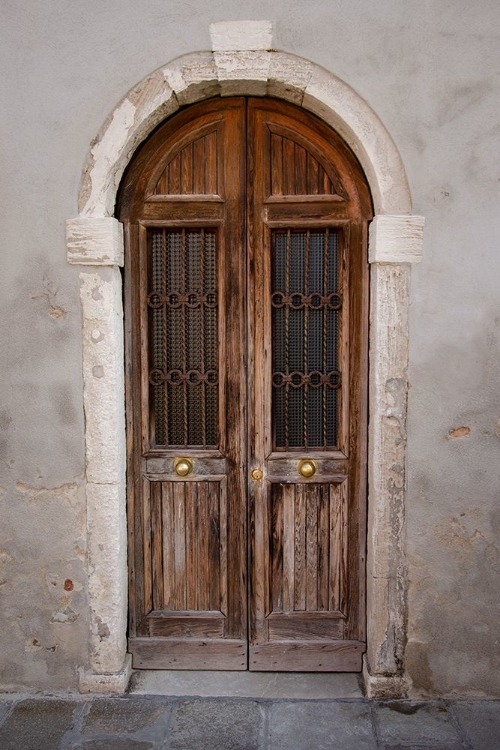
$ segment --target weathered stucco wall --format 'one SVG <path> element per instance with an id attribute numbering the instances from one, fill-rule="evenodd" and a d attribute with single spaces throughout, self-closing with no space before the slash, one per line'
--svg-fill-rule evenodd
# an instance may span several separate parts
<path id="1" fill-rule="evenodd" d="M 324 66 L 351 85 L 379 115 L 400 149 L 412 190 L 414 212 L 426 216 L 425 261 L 412 272 L 412 291 L 408 442 L 409 470 L 407 533 L 409 579 L 407 663 L 415 694 L 471 693 L 500 696 L 499 652 L 496 635 L 498 619 L 500 440 L 499 372 L 500 366 L 500 269 L 498 204 L 500 181 L 495 155 L 498 151 L 500 98 L 500 11 L 495 0 L 441 2 L 437 0 L 408 5 L 397 0 L 304 3 L 285 0 L 274 8 L 259 0 L 249 7 L 227 0 L 214 4 L 149 1 L 68 4 L 64 1 L 4 3 L 2 62 L 10 74 L 2 80 L 1 276 L 0 347 L 2 354 L 0 397 L 0 509 L 1 683 L 7 687 L 76 689 L 76 668 L 89 666 L 89 627 L 85 564 L 85 518 L 81 335 L 78 269 L 66 265 L 64 220 L 77 214 L 76 200 L 88 146 L 117 102 L 142 77 L 181 54 L 210 48 L 209 22 L 242 18 L 273 18 L 275 46 Z"/>

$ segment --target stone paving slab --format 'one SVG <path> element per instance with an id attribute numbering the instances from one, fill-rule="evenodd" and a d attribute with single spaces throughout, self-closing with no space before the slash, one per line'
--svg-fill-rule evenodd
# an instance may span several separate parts
<path id="1" fill-rule="evenodd" d="M 94 740 L 90 740 L 80 743 L 71 745 L 71 750 L 150 750 L 155 747 L 152 742 L 132 740 L 133 739 L 98 739 Z"/>
<path id="2" fill-rule="evenodd" d="M 7 701 L 1 700 L 0 703 L 0 726 L 4 720 L 7 716 L 11 710 L 13 703 L 12 701 Z"/>
<path id="3" fill-rule="evenodd" d="M 426 743 L 455 745 L 462 749 L 461 739 L 456 730 L 448 713 L 446 706 L 440 703 L 430 703 L 403 701 L 388 701 L 374 703 L 377 733 L 381 742 L 385 744 L 384 750 L 391 750 L 400 743 L 411 743 L 415 745 Z"/>
<path id="4" fill-rule="evenodd" d="M 364 702 L 340 703 L 324 702 L 320 703 L 304 702 L 272 705 L 270 715 L 270 750 L 333 750 L 376 750 L 377 746 L 372 724 L 371 709 L 369 704 Z"/>
<path id="5" fill-rule="evenodd" d="M 72 727 L 74 711 L 79 704 L 74 701 L 58 700 L 28 699 L 14 705 L 13 709 L 0 728 L 0 750 L 54 750 L 59 748 L 62 739 L 67 730 Z"/>
<path id="6" fill-rule="evenodd" d="M 272 700 L 229 698 L 180 698 L 129 695 L 117 697 L 32 698 L 19 696 L 10 700 L 0 700 L 0 750 L 286 750 L 421 750 L 500 750 L 500 701 L 429 701 L 425 702 L 349 700 Z"/>
<path id="7" fill-rule="evenodd" d="M 451 709 L 466 737 L 474 750 L 500 750 L 500 704 L 496 701 L 475 701 L 473 702 L 455 702 Z"/>
<path id="8" fill-rule="evenodd" d="M 167 750 L 221 750 L 259 750 L 263 747 L 264 717 L 263 707 L 253 701 L 210 700 L 180 701 L 172 717 L 171 736 L 166 741 L 163 747 Z"/>
<path id="9" fill-rule="evenodd" d="M 171 710 L 169 703 L 164 700 L 153 700 L 129 698 L 105 698 L 95 699 L 89 706 L 82 723 L 81 734 L 85 735 L 101 733 L 121 735 L 135 733 L 156 723 L 159 718 L 167 720 Z"/>

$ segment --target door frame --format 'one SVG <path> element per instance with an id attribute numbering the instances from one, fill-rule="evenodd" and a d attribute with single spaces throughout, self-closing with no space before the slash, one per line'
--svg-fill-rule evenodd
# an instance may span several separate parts
<path id="1" fill-rule="evenodd" d="M 90 626 L 89 669 L 79 669 L 79 683 L 81 692 L 124 692 L 130 675 L 130 659 L 126 653 L 128 575 L 126 547 L 124 365 L 122 291 L 123 227 L 113 216 L 120 177 L 136 148 L 162 120 L 184 105 L 219 95 L 271 95 L 295 103 L 316 114 L 341 135 L 359 159 L 371 189 L 375 211 L 369 234 L 368 257 L 371 267 L 368 481 L 367 593 L 367 651 L 363 668 L 368 695 L 401 697 L 407 693 L 404 653 L 407 635 L 407 578 L 404 542 L 406 482 L 406 419 L 407 415 L 410 265 L 421 260 L 424 218 L 411 214 L 411 199 L 404 167 L 394 142 L 375 113 L 353 89 L 319 66 L 288 53 L 272 52 L 270 21 L 211 24 L 213 51 L 180 57 L 134 86 L 107 119 L 89 151 L 79 198 L 79 217 L 67 221 L 68 263 L 86 266 L 79 274 L 82 314 L 83 400 L 85 415 L 85 443 Z"/>

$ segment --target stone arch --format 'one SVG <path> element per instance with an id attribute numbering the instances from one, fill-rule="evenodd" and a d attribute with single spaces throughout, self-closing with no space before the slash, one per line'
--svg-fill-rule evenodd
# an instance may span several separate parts
<path id="1" fill-rule="evenodd" d="M 404 696 L 406 689 L 404 650 L 406 639 L 406 569 L 404 551 L 405 488 L 408 337 L 409 263 L 420 261 L 423 217 L 411 215 L 411 198 L 404 167 L 394 142 L 376 114 L 353 89 L 325 69 L 289 53 L 272 51 L 272 27 L 268 21 L 211 24 L 212 51 L 185 55 L 153 73 L 131 90 L 108 117 L 89 150 L 79 196 L 79 217 L 67 221 L 68 262 L 89 267 L 80 273 L 83 326 L 83 352 L 90 629 L 90 671 L 80 670 L 80 690 L 88 692 L 123 692 L 128 682 L 130 663 L 126 653 L 126 609 L 127 597 L 125 485 L 125 441 L 121 264 L 123 260 L 123 227 L 113 216 L 120 179 L 136 148 L 160 122 L 181 107 L 214 96 L 257 95 L 278 97 L 299 105 L 319 116 L 342 136 L 359 159 L 371 187 L 376 215 L 371 225 L 368 252 L 371 265 L 368 568 L 367 573 L 368 649 L 365 661 L 365 678 L 369 696 Z"/>

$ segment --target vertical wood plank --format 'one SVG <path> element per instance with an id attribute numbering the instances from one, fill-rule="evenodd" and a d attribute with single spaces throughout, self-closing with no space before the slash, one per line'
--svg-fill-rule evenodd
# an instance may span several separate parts
<path id="1" fill-rule="evenodd" d="M 283 504 L 283 485 L 279 484 L 273 484 L 271 490 L 271 546 L 270 555 L 272 563 L 271 566 L 271 579 L 270 583 L 271 599 L 271 611 L 275 612 L 279 612 L 283 611 Z"/>
<path id="2" fill-rule="evenodd" d="M 276 134 L 272 133 L 270 134 L 271 142 L 271 187 L 272 195 L 283 195 L 283 138 Z"/>
<path id="3" fill-rule="evenodd" d="M 167 191 L 167 167 L 162 173 L 158 181 L 157 185 L 155 189 L 155 194 L 160 195 L 165 195 Z"/>
<path id="4" fill-rule="evenodd" d="M 201 482 L 199 486 L 198 499 L 199 497 L 197 538 L 198 542 L 198 608 L 202 610 L 209 610 L 210 587 L 210 583 L 209 579 L 211 574 L 208 550 L 209 518 L 208 508 L 209 498 L 208 482 Z"/>
<path id="5" fill-rule="evenodd" d="M 339 484 L 340 506 L 340 549 L 339 590 L 339 609 L 343 612 L 347 612 L 347 589 L 348 581 L 347 577 L 348 565 L 348 556 L 349 552 L 348 545 L 348 536 L 346 532 L 347 522 L 348 483 L 348 479 Z"/>
<path id="6" fill-rule="evenodd" d="M 163 531 L 162 535 L 163 541 L 163 580 L 165 609 L 170 610 L 175 608 L 175 574 L 174 515 L 173 488 L 171 482 L 162 482 L 162 525 Z"/>
<path id="7" fill-rule="evenodd" d="M 318 533 L 318 514 L 320 485 L 316 484 L 307 487 L 306 533 L 306 561 L 307 578 L 306 609 L 309 611 L 314 611 L 318 609 L 318 548 L 319 544 Z"/>
<path id="8" fill-rule="evenodd" d="M 187 195 L 193 193 L 193 144 L 189 143 L 181 152 L 181 194 Z"/>
<path id="9" fill-rule="evenodd" d="M 320 485 L 320 493 L 318 521 L 318 610 L 323 611 L 328 610 L 329 606 L 329 570 L 330 566 L 329 557 L 330 546 L 329 542 L 330 504 L 330 494 L 328 485 Z"/>
<path id="10" fill-rule="evenodd" d="M 320 189 L 323 194 L 332 194 L 332 185 L 329 177 L 324 169 L 320 169 Z"/>
<path id="11" fill-rule="evenodd" d="M 215 131 L 205 136 L 205 190 L 206 194 L 218 194 L 217 155 L 217 134 Z"/>
<path id="12" fill-rule="evenodd" d="M 283 508 L 283 612 L 291 612 L 294 608 L 294 534 L 295 526 L 294 522 L 295 518 L 295 486 L 290 484 L 282 484 Z"/>
<path id="13" fill-rule="evenodd" d="M 227 535 L 227 497 L 226 480 L 221 480 L 219 491 L 219 507 L 220 529 L 220 544 L 219 549 L 220 571 L 220 609 L 223 614 L 227 614 L 228 600 L 228 573 L 227 564 L 228 566 L 227 549 L 228 542 Z"/>
<path id="14" fill-rule="evenodd" d="M 289 139 L 285 138 L 283 140 L 283 195 L 293 195 L 295 192 L 295 168 L 294 164 L 295 152 L 295 143 Z"/>
<path id="15" fill-rule="evenodd" d="M 181 156 L 179 152 L 172 160 L 169 165 L 168 170 L 168 183 L 169 181 L 168 190 L 169 194 L 180 194 L 181 174 Z"/>
<path id="16" fill-rule="evenodd" d="M 318 181 L 319 165 L 316 159 L 312 155 L 308 153 L 307 156 L 307 164 L 308 184 L 307 189 L 309 195 L 317 195 L 319 192 L 319 185 Z"/>
<path id="17" fill-rule="evenodd" d="M 151 517 L 150 496 L 151 484 L 147 479 L 143 479 L 143 491 L 142 495 L 143 505 L 143 555 L 144 577 L 144 604 L 145 614 L 153 609 L 152 589 L 152 559 L 151 536 Z"/>
<path id="18" fill-rule="evenodd" d="M 329 608 L 337 611 L 340 607 L 340 588 L 342 556 L 342 512 L 340 488 L 340 484 L 332 484 L 330 487 L 330 601 Z"/>
<path id="19" fill-rule="evenodd" d="M 208 491 L 207 495 L 208 541 L 208 609 L 213 610 L 220 610 L 220 527 L 219 504 L 219 484 L 213 481 L 205 483 Z"/>
<path id="20" fill-rule="evenodd" d="M 185 499 L 185 483 L 181 482 L 173 482 L 174 508 L 174 541 L 175 549 L 174 553 L 175 563 L 175 609 L 180 610 L 186 610 L 186 549 Z"/>
<path id="21" fill-rule="evenodd" d="M 198 195 L 206 193 L 205 172 L 205 138 L 198 138 L 193 145 L 193 192 Z"/>
<path id="22" fill-rule="evenodd" d="M 163 568 L 163 542 L 162 537 L 163 525 L 162 521 L 161 496 L 162 491 L 161 482 L 157 481 L 153 481 L 150 485 L 151 499 L 151 529 L 152 551 L 151 555 L 152 561 L 152 580 L 153 608 L 158 611 L 164 607 Z"/>
<path id="23" fill-rule="evenodd" d="M 186 527 L 186 610 L 197 610 L 197 588 L 198 566 L 197 556 L 198 552 L 197 545 L 197 533 L 198 519 L 197 515 L 198 499 L 198 482 L 185 482 L 185 505 Z"/>
<path id="24" fill-rule="evenodd" d="M 294 540 L 294 610 L 301 611 L 305 610 L 306 606 L 306 504 L 305 485 L 300 483 L 295 486 Z"/>
<path id="25" fill-rule="evenodd" d="M 307 154 L 306 150 L 297 144 L 295 144 L 295 195 L 307 195 Z"/>

